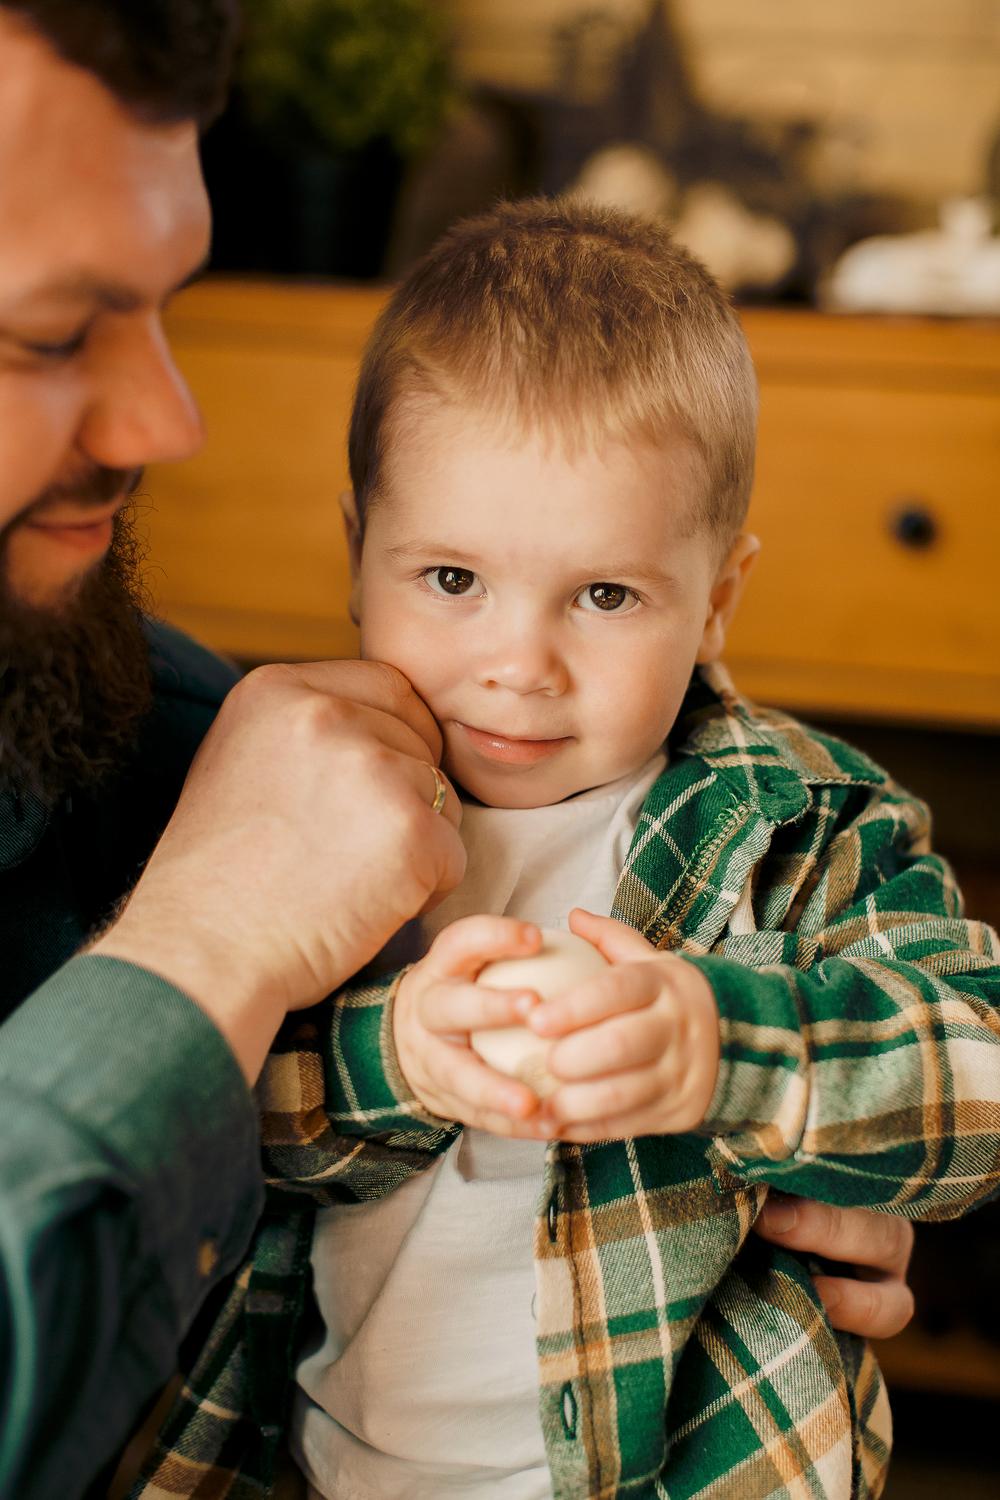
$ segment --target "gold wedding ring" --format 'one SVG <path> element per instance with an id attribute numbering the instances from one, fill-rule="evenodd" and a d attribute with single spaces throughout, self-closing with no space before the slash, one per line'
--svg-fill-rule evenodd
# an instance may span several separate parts
<path id="1" fill-rule="evenodd" d="M 445 804 L 447 793 L 447 784 L 445 778 L 437 767 L 430 766 L 435 782 L 435 794 L 431 806 L 432 812 L 437 813 L 441 812 Z"/>

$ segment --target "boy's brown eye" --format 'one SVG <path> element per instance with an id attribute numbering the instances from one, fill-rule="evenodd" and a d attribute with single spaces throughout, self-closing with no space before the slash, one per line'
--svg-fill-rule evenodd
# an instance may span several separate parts
<path id="1" fill-rule="evenodd" d="M 588 594 L 591 601 L 597 608 L 607 611 L 618 610 L 626 600 L 629 591 L 622 586 L 608 583 L 599 583 L 589 587 Z"/>
<path id="2" fill-rule="evenodd" d="M 475 580 L 476 575 L 470 571 L 451 567 L 440 567 L 432 575 L 442 591 L 454 595 L 464 594 L 471 588 Z"/>

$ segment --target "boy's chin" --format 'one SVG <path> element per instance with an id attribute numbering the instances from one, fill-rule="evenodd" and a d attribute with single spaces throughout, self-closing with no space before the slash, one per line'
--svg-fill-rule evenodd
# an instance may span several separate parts
<path id="1" fill-rule="evenodd" d="M 539 768 L 526 768 L 500 775 L 449 766 L 447 756 L 443 764 L 443 769 L 465 798 L 490 807 L 514 810 L 525 810 L 552 805 L 589 788 L 566 777 L 559 778 L 539 775 Z"/>

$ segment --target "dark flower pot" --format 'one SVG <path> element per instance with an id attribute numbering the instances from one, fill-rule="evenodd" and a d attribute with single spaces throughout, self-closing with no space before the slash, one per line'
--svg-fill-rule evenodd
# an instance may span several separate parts
<path id="1" fill-rule="evenodd" d="M 403 172 L 403 162 L 388 141 L 378 139 L 354 151 L 336 154 L 314 149 L 295 150 L 261 136 L 236 98 L 203 142 L 203 163 L 214 215 L 212 268 L 217 270 L 368 280 L 381 275 Z"/>
<path id="2" fill-rule="evenodd" d="M 288 213 L 287 270 L 294 273 L 361 279 L 377 278 L 382 271 L 402 175 L 401 160 L 386 142 L 374 142 L 355 152 L 335 155 L 308 152 L 287 161 Z"/>

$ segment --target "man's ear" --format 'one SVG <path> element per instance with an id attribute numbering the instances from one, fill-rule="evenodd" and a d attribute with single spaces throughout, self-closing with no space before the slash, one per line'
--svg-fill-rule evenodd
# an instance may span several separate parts
<path id="1" fill-rule="evenodd" d="M 697 663 L 704 665 L 718 660 L 723 651 L 728 628 L 741 598 L 746 580 L 760 550 L 759 538 L 749 533 L 741 533 L 736 539 L 717 572 L 710 596 L 704 631 L 696 659 Z"/>
<path id="2" fill-rule="evenodd" d="M 361 595 L 361 572 L 362 530 L 355 496 L 353 490 L 344 490 L 338 497 L 343 518 L 348 549 L 348 555 L 351 579 L 351 586 L 348 603 L 349 617 L 355 625 L 360 625 Z"/>

